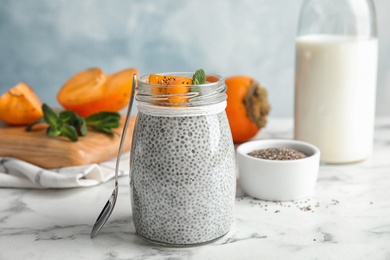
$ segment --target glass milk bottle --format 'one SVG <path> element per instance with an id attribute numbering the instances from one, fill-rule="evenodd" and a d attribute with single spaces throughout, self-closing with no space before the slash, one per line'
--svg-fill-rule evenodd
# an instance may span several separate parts
<path id="1" fill-rule="evenodd" d="M 310 142 L 321 149 L 321 161 L 327 163 L 351 163 L 366 159 L 372 153 L 375 110 L 375 102 L 377 71 L 378 43 L 377 37 L 374 4 L 371 0 L 305 0 L 301 9 L 299 25 L 296 41 L 296 51 L 295 114 L 294 137 L 299 140 Z"/>

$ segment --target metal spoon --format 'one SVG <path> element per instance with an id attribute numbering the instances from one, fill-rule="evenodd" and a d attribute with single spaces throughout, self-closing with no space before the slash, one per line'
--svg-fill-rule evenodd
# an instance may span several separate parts
<path id="1" fill-rule="evenodd" d="M 96 220 L 91 233 L 91 238 L 95 237 L 109 218 L 115 206 L 118 194 L 118 174 L 120 159 L 125 138 L 129 120 L 131 114 L 131 110 L 133 102 L 136 85 L 137 76 L 135 73 L 133 76 L 132 88 L 130 96 L 130 99 L 128 107 L 124 126 L 120 142 L 118 154 L 116 162 L 115 171 L 115 187 L 112 193 L 101 212 Z"/>

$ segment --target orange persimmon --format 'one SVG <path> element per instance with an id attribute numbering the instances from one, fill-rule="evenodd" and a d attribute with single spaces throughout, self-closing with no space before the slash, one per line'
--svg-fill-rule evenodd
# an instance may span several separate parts
<path id="1" fill-rule="evenodd" d="M 219 79 L 217 76 L 211 75 L 206 75 L 206 82 L 210 83 L 217 82 Z"/>
<path id="2" fill-rule="evenodd" d="M 258 82 L 251 77 L 238 75 L 236 76 L 227 77 L 225 81 L 227 88 L 227 106 L 226 111 L 232 133 L 233 141 L 236 143 L 241 143 L 249 140 L 255 136 L 261 128 L 265 126 L 267 121 L 267 117 L 270 110 L 270 105 L 267 98 L 267 92 Z"/>
<path id="3" fill-rule="evenodd" d="M 192 79 L 190 78 L 180 76 L 168 75 L 151 74 L 149 77 L 149 83 L 159 85 L 161 86 L 152 87 L 151 91 L 153 94 L 168 94 L 168 102 L 173 103 L 180 103 L 187 102 L 188 98 L 176 94 L 184 94 L 190 91 L 190 85 L 192 85 Z"/>
<path id="4" fill-rule="evenodd" d="M 84 117 L 86 117 L 94 113 L 105 111 L 110 111 L 117 112 L 126 107 L 129 99 L 133 80 L 133 75 L 138 73 L 137 69 L 133 68 L 129 68 L 118 72 L 112 75 L 106 74 L 99 68 L 91 68 L 80 72 L 71 77 L 61 88 L 57 95 L 57 100 L 65 109 L 72 110 Z"/>
<path id="5" fill-rule="evenodd" d="M 0 120 L 4 120 L 3 121 L 13 125 L 24 125 L 29 124 L 44 116 L 43 115 L 42 108 L 41 109 L 42 103 L 36 95 L 30 86 L 23 82 L 21 82 L 4 93 L 0 98 Z"/>
<path id="6" fill-rule="evenodd" d="M 190 87 L 187 86 L 192 85 L 192 80 L 193 79 L 181 77 L 183 78 L 178 78 L 170 82 L 167 88 L 167 94 L 171 94 L 174 96 L 169 96 L 168 99 L 170 103 L 180 103 L 187 102 L 188 98 L 187 97 L 178 95 L 179 94 L 184 94 L 190 91 Z"/>

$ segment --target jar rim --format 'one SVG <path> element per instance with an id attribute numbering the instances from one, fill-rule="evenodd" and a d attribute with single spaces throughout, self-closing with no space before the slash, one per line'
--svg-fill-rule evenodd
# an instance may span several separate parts
<path id="1" fill-rule="evenodd" d="M 194 85 L 192 84 L 187 86 L 200 86 L 198 87 L 207 86 L 211 86 L 217 84 L 224 84 L 225 80 L 225 78 L 217 74 L 212 73 L 208 73 L 207 72 L 206 77 L 209 76 L 217 78 L 218 80 L 214 82 L 211 82 L 199 85 Z M 152 73 L 155 74 L 165 76 L 170 75 L 187 77 L 192 79 L 194 72 L 166 72 L 162 73 Z M 137 79 L 138 83 L 138 87 L 140 83 L 141 84 L 144 84 L 154 86 L 158 86 L 165 87 L 158 84 L 151 84 L 147 81 L 149 81 L 149 76 L 153 74 L 146 74 Z"/>
<path id="2" fill-rule="evenodd" d="M 195 85 L 193 84 L 179 86 L 183 89 L 175 90 L 173 89 L 177 86 L 170 85 L 152 84 L 149 83 L 149 76 L 153 74 L 144 75 L 137 80 L 137 93 L 135 98 L 138 103 L 143 103 L 160 106 L 171 107 L 192 107 L 205 106 L 222 102 L 227 100 L 225 78 L 217 74 L 207 73 L 205 78 L 213 79 L 213 82 L 208 82 L 204 84 Z M 194 72 L 169 72 L 165 73 L 158 73 L 157 75 L 167 76 L 165 75 L 191 78 L 192 79 Z"/>

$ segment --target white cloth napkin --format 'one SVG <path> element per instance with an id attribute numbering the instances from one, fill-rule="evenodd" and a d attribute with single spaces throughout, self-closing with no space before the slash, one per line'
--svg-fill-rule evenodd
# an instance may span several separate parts
<path id="1" fill-rule="evenodd" d="M 21 160 L 10 158 L 0 157 L 0 187 L 17 188 L 34 188 L 38 189 L 53 188 L 62 188 L 83 187 L 94 186 L 109 180 L 115 176 L 115 170 L 116 158 L 102 163 L 53 169 L 45 169 Z M 122 154 L 118 174 L 120 176 L 124 176 L 129 174 L 129 152 Z"/>

